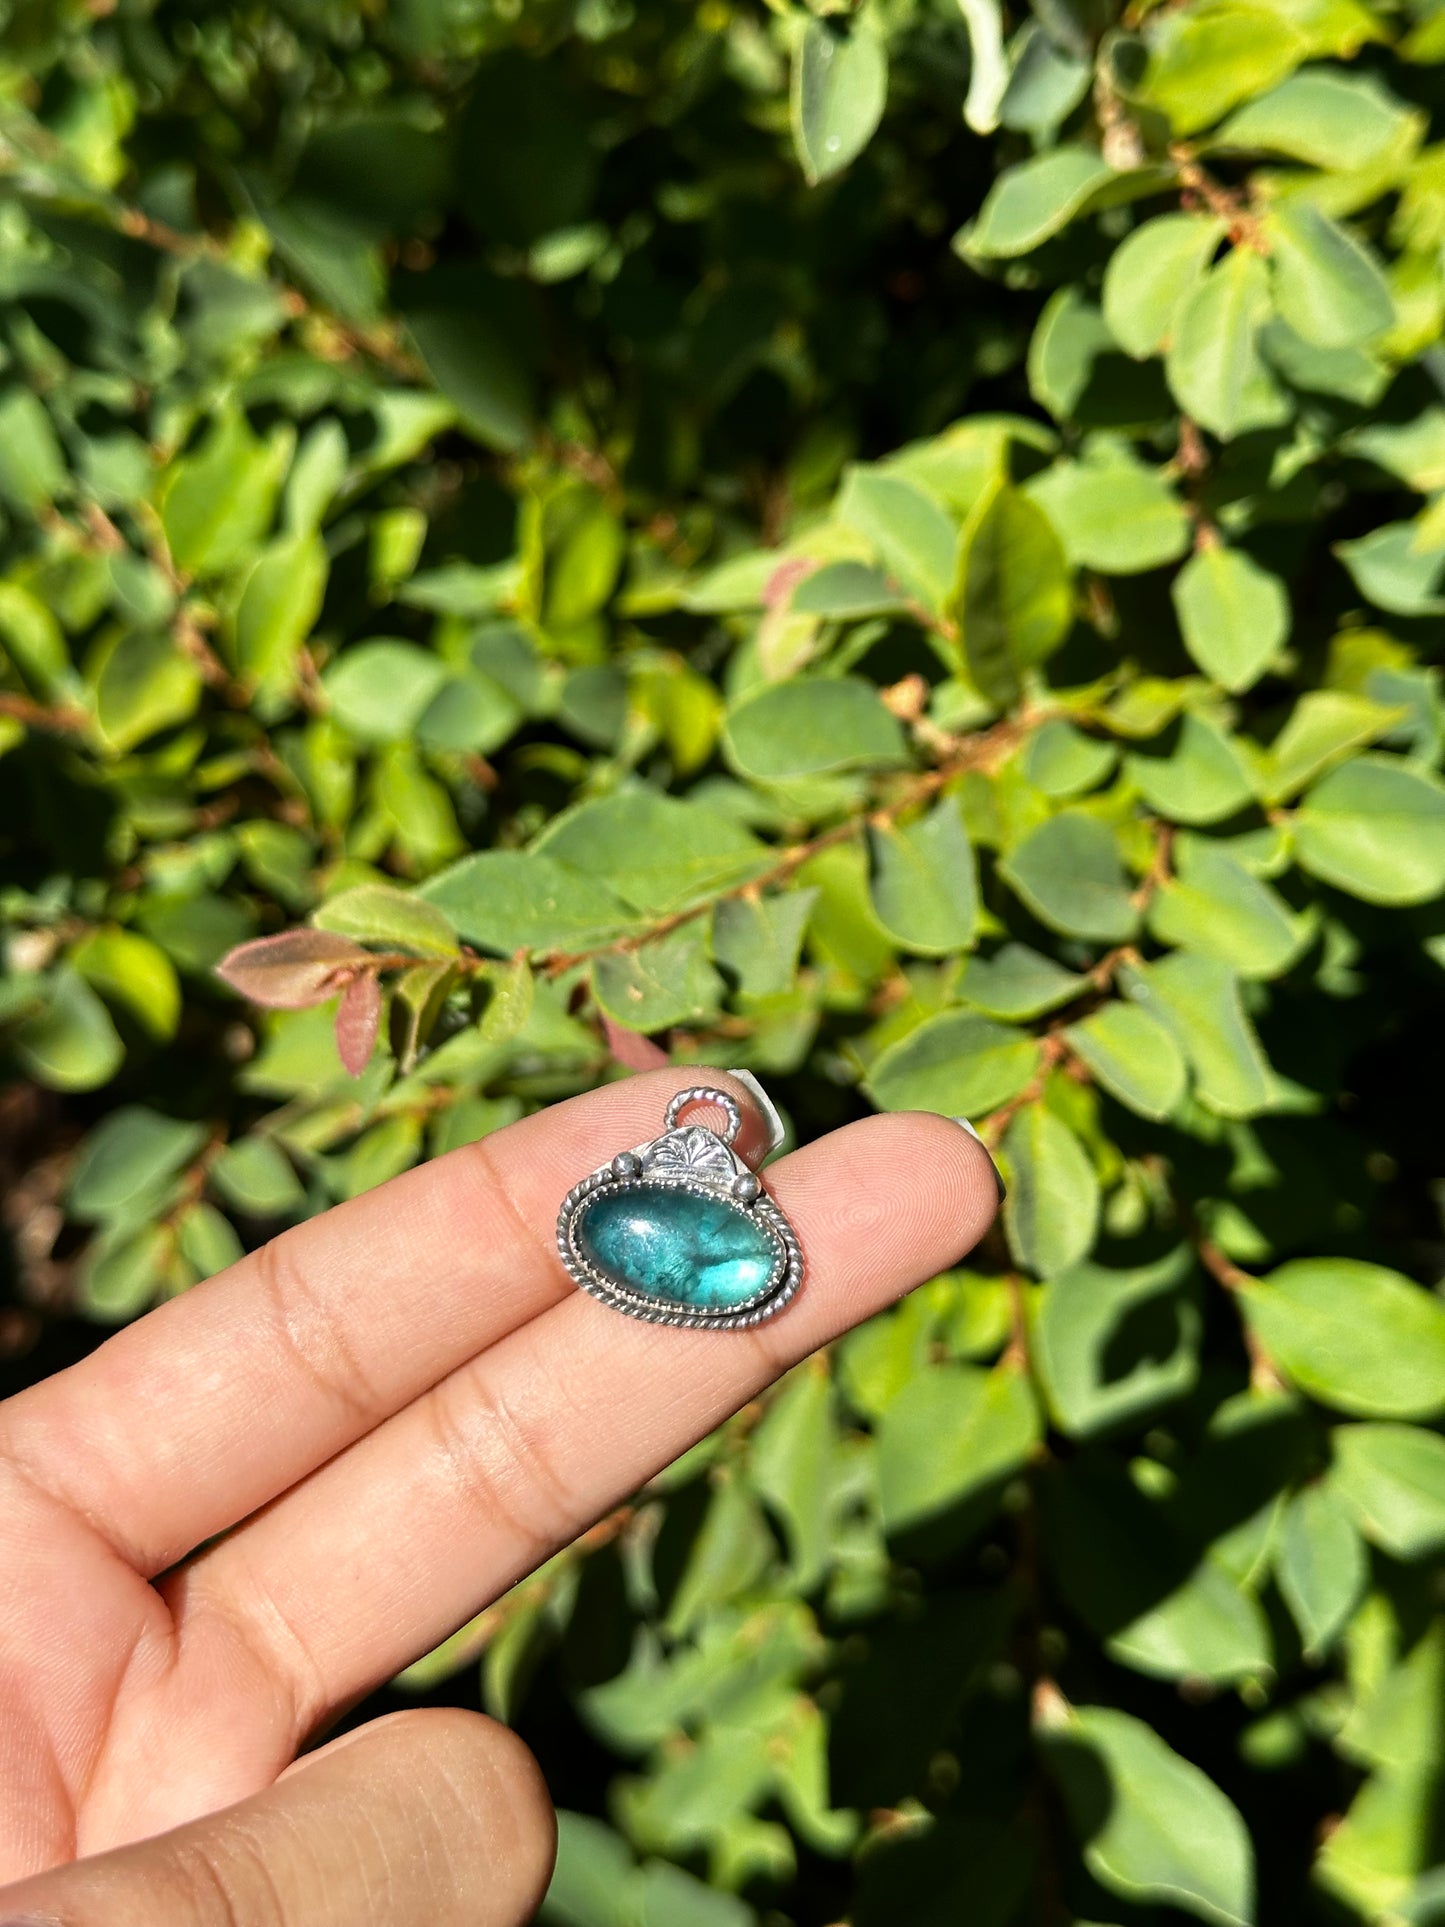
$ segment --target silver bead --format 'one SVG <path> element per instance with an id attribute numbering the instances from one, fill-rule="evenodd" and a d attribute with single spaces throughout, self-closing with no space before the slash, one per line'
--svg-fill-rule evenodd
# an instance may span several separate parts
<path id="1" fill-rule="evenodd" d="M 634 1178 L 641 1174 L 642 1162 L 636 1152 L 624 1151 L 616 1155 L 612 1160 L 612 1172 L 620 1179 Z"/>
<path id="2" fill-rule="evenodd" d="M 761 1193 L 761 1185 L 757 1176 L 749 1172 L 739 1174 L 733 1179 L 732 1188 L 734 1196 L 743 1202 L 749 1204 L 755 1201 Z"/>

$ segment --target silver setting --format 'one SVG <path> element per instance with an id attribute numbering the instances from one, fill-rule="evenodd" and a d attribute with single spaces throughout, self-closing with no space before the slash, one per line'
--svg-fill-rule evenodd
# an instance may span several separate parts
<path id="1" fill-rule="evenodd" d="M 731 1094 L 712 1086 L 694 1086 L 675 1095 L 666 1108 L 663 1133 L 613 1157 L 573 1185 L 562 1201 L 557 1220 L 557 1245 L 562 1264 L 575 1284 L 603 1303 L 645 1321 L 679 1327 L 735 1330 L 754 1326 L 775 1315 L 790 1301 L 803 1280 L 804 1260 L 794 1229 L 750 1166 L 732 1146 L 743 1124 L 740 1109 Z M 701 1199 L 720 1200 L 770 1231 L 777 1249 L 767 1284 L 752 1298 L 723 1312 L 701 1311 L 651 1298 L 630 1288 L 600 1270 L 582 1252 L 576 1235 L 583 1205 L 601 1193 L 657 1188 L 682 1189 Z M 759 1109 L 767 1126 L 770 1152 L 783 1140 L 782 1120 L 751 1074 L 734 1072 L 760 1099 Z M 675 1120 L 689 1104 L 718 1106 L 728 1120 L 722 1133 L 698 1124 L 679 1126 Z"/>

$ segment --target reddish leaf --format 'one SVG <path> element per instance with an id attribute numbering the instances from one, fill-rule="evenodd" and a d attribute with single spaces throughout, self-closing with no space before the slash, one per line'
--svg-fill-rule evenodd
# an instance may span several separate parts
<path id="1" fill-rule="evenodd" d="M 345 972 L 368 960 L 371 953 L 348 938 L 313 929 L 295 929 L 245 943 L 230 951 L 215 968 L 218 975 L 248 1001 L 274 1009 L 302 1009 L 324 1002 L 342 987 Z"/>
<path id="2" fill-rule="evenodd" d="M 796 587 L 821 565 L 813 558 L 795 557 L 781 563 L 769 577 L 764 590 L 764 607 L 770 611 L 787 606 Z"/>
<path id="3" fill-rule="evenodd" d="M 621 1026 L 604 1013 L 603 1026 L 610 1053 L 614 1060 L 633 1070 L 648 1070 L 670 1063 L 667 1052 L 645 1036 Z"/>
<path id="4" fill-rule="evenodd" d="M 364 970 L 357 973 L 347 985 L 338 1008 L 335 1025 L 336 1042 L 343 1065 L 352 1076 L 359 1076 L 369 1063 L 377 1038 L 382 1002 L 380 983 L 376 971 Z"/>

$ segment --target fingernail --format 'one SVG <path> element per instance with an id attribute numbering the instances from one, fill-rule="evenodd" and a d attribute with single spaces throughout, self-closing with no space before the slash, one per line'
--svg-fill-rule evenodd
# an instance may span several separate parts
<path id="1" fill-rule="evenodd" d="M 976 1128 L 965 1116 L 955 1116 L 949 1120 L 958 1125 L 974 1139 L 987 1152 L 997 1187 L 1000 1204 L 1007 1195 L 1006 1188 L 997 1163 L 983 1138 Z"/>

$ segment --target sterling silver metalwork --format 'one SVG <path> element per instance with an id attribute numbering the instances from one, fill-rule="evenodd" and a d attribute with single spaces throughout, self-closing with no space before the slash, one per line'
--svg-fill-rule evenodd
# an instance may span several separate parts
<path id="1" fill-rule="evenodd" d="M 575 1283 L 598 1300 L 641 1320 L 680 1327 L 735 1329 L 754 1326 L 775 1315 L 792 1299 L 804 1277 L 804 1259 L 795 1231 L 752 1167 L 733 1146 L 742 1126 L 741 1109 L 730 1092 L 700 1083 L 675 1094 L 666 1107 L 663 1133 L 621 1152 L 574 1184 L 562 1201 L 557 1220 L 557 1244 L 562 1263 Z M 648 1296 L 600 1269 L 582 1250 L 576 1234 L 583 1207 L 601 1193 L 659 1188 L 679 1189 L 701 1199 L 721 1198 L 750 1215 L 771 1236 L 777 1251 L 767 1282 L 755 1295 L 723 1311 L 696 1309 L 680 1302 Z M 753 1074 L 739 1069 L 729 1073 L 746 1087 L 767 1130 L 763 1157 L 779 1147 L 785 1134 L 782 1118 Z M 693 1105 L 715 1106 L 727 1121 L 720 1131 L 699 1123 L 678 1125 L 681 1112 Z"/>

